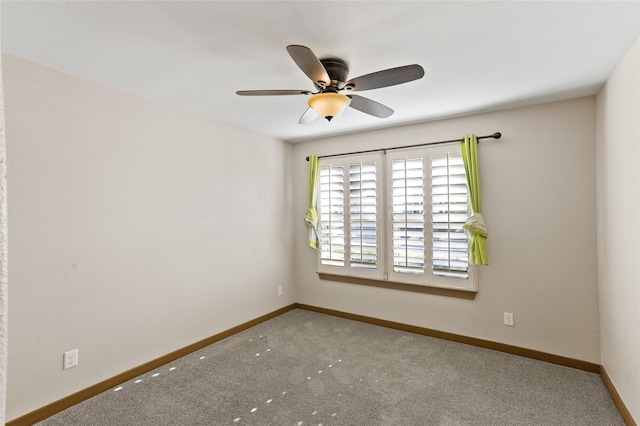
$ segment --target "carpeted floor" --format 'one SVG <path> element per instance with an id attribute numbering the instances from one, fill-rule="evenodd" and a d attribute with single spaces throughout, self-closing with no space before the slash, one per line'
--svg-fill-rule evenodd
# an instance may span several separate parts
<path id="1" fill-rule="evenodd" d="M 203 349 L 88 400 L 43 421 L 38 425 L 151 425 L 359 425 L 624 425 L 599 375 L 507 354 L 302 310 L 296 309 Z"/>

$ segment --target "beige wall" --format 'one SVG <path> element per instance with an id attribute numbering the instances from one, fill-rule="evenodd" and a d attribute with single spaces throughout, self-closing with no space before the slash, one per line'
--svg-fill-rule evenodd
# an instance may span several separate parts
<path id="1" fill-rule="evenodd" d="M 640 228 L 640 147 L 640 42 L 638 40 L 619 65 L 597 96 L 597 189 L 598 211 L 597 233 L 598 243 L 598 264 L 600 296 L 601 362 L 628 409 L 636 421 L 640 421 Z"/>
<path id="2" fill-rule="evenodd" d="M 4 120 L 4 106 L 3 85 L 0 78 L 0 425 L 5 424 L 7 363 L 8 354 L 7 350 L 8 326 L 8 242 L 7 208 L 6 205 L 7 201 L 6 174 L 6 150 Z M 0 59 L 0 73 L 2 69 L 2 63 Z"/>
<path id="3" fill-rule="evenodd" d="M 299 302 L 312 305 L 485 339 L 593 362 L 599 363 L 599 338 L 595 222 L 595 98 L 589 97 L 575 100 L 332 138 L 295 145 L 293 159 L 295 215 L 300 223 L 295 232 L 295 274 Z M 307 155 L 315 153 L 319 155 L 452 139 L 470 133 L 486 135 L 498 131 L 503 133 L 502 140 L 481 142 L 479 151 L 484 214 L 489 231 L 488 246 L 492 265 L 479 268 L 479 291 L 474 301 L 449 297 L 320 280 L 315 272 L 316 252 L 305 247 L 305 229 L 301 224 L 307 205 Z M 503 325 L 504 311 L 515 313 L 515 328 Z"/>
<path id="4" fill-rule="evenodd" d="M 239 129 L 32 64 L 6 55 L 4 65 L 8 167 L 10 271 L 9 298 L 9 356 L 7 421 L 143 363 L 294 302 L 295 296 L 292 278 L 292 201 L 290 167 L 291 145 Z M 62 352 L 79 348 L 79 367 L 62 371 Z M 277 297 L 277 286 L 284 286 L 284 296 Z"/>

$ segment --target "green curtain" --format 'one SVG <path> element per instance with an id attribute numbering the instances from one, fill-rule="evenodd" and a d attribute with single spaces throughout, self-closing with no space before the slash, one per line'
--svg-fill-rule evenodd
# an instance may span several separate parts
<path id="1" fill-rule="evenodd" d="M 318 173 L 319 170 L 318 163 L 319 165 L 318 156 L 314 155 L 309 155 L 309 206 L 304 219 L 306 228 L 309 230 L 308 243 L 309 247 L 316 249 L 319 247 L 319 241 L 317 229 L 318 222 L 317 203 Z"/>
<path id="2" fill-rule="evenodd" d="M 472 211 L 463 227 L 470 233 L 471 237 L 469 263 L 479 265 L 488 265 L 489 263 L 486 241 L 487 237 L 487 232 L 482 213 L 482 208 L 480 186 L 477 147 L 478 142 L 475 135 L 465 135 L 464 140 L 461 144 L 462 155 L 464 163 L 471 202 Z"/>

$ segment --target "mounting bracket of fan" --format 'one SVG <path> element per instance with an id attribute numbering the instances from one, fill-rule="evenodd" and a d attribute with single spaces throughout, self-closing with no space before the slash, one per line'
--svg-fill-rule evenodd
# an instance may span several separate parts
<path id="1" fill-rule="evenodd" d="M 341 90 L 345 88 L 349 89 L 349 87 L 345 87 L 345 81 L 347 81 L 349 70 L 348 64 L 342 59 L 334 57 L 327 57 L 327 58 L 318 59 L 324 67 L 331 80 L 328 85 L 329 87 L 333 87 L 337 90 Z M 327 88 L 322 82 L 317 82 L 316 86 L 319 90 L 323 90 Z"/>

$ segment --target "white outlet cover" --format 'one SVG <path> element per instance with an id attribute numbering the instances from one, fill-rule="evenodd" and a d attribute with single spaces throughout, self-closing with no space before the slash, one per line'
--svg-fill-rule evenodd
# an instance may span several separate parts
<path id="1" fill-rule="evenodd" d="M 78 349 L 73 349 L 73 350 L 65 352 L 64 354 L 63 365 L 63 369 L 68 369 L 74 367 L 78 365 Z"/>
<path id="2" fill-rule="evenodd" d="M 514 317 L 513 313 L 505 312 L 504 313 L 504 325 L 510 326 L 514 326 Z"/>

